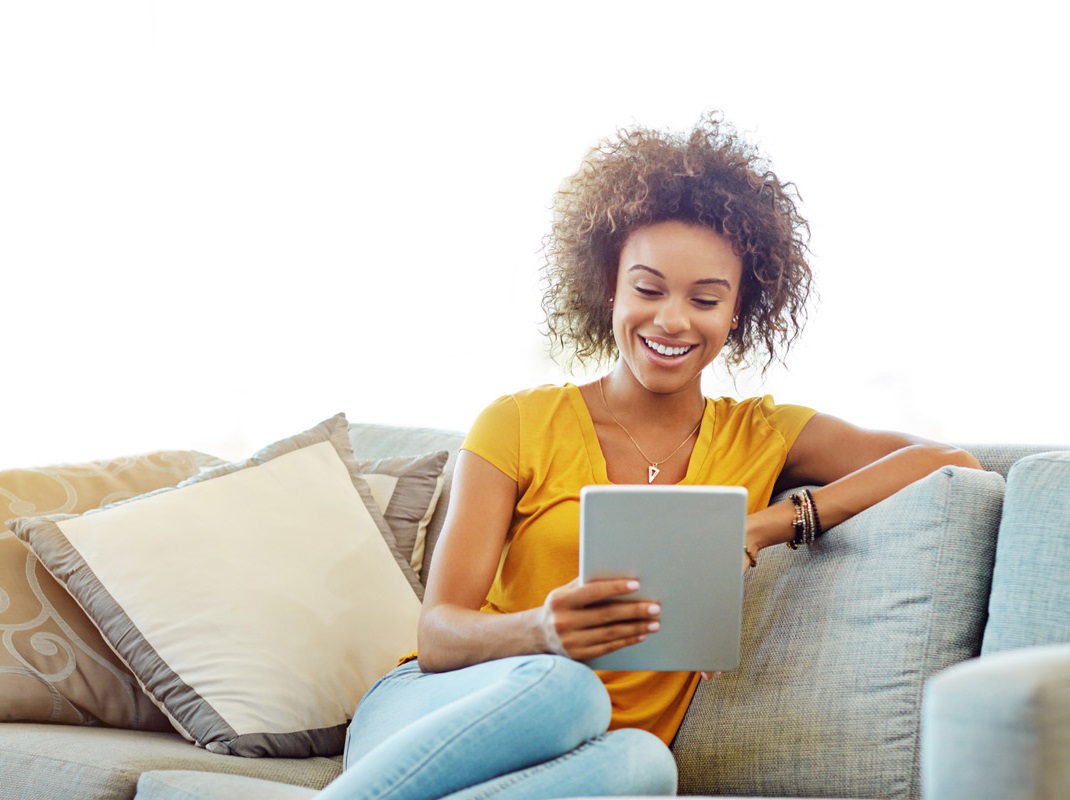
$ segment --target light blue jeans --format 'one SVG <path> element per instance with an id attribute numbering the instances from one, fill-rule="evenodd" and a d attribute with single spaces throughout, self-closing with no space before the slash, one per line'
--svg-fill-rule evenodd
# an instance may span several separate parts
<path id="1" fill-rule="evenodd" d="M 498 798 L 502 800 L 542 800 L 576 796 L 673 795 L 676 789 L 676 765 L 670 750 L 654 735 L 634 728 L 605 732 L 610 719 L 610 701 L 602 683 L 590 668 L 562 656 L 540 655 L 507 658 L 445 673 L 423 673 L 415 660 L 398 667 L 373 686 L 358 706 L 347 736 L 344 773 L 318 796 L 316 800 L 410 800 Z"/>

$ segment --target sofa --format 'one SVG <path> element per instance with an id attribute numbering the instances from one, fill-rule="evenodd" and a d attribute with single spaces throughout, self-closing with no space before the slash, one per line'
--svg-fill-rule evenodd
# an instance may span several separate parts
<path id="1" fill-rule="evenodd" d="M 0 538 L 0 794 L 6 800 L 311 799 L 340 772 L 345 723 L 362 690 L 414 641 L 415 614 L 449 501 L 452 472 L 462 435 L 453 431 L 351 423 L 340 415 L 236 464 L 191 451 L 167 451 L 90 463 L 0 472 L 0 512 L 9 529 Z M 888 800 L 1053 800 L 1070 793 L 1070 447 L 970 445 L 985 471 L 945 467 L 834 529 L 807 549 L 767 548 L 745 578 L 742 665 L 701 685 L 672 747 L 680 770 L 680 794 L 726 797 L 884 798 Z M 351 548 L 347 536 L 359 526 L 363 544 Z"/>

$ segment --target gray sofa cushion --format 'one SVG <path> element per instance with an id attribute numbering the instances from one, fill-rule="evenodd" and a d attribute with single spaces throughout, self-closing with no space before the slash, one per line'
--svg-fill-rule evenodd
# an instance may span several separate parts
<path id="1" fill-rule="evenodd" d="M 1070 479 L 1070 452 L 1050 452 L 1025 458 L 1014 464 L 1009 473 L 992 584 L 988 624 L 985 631 L 982 652 L 988 654 L 1012 648 L 1070 641 Z"/>
<path id="2" fill-rule="evenodd" d="M 980 647 L 1004 483 L 1000 474 L 945 467 L 835 528 L 808 549 L 767 548 L 745 580 L 742 666 L 702 685 L 672 746 L 680 765 L 680 793 L 878 797 L 901 800 L 920 796 L 918 731 L 923 680 L 940 669 L 974 655 Z"/>
<path id="3" fill-rule="evenodd" d="M 320 789 L 341 773 L 340 759 L 317 757 L 304 759 L 248 758 L 212 754 L 189 743 L 176 733 L 160 733 L 101 728 L 13 723 L 0 725 L 0 797 L 31 800 L 70 800 L 74 798 L 93 798 L 97 800 L 129 800 L 135 796 L 136 784 L 141 773 L 153 770 L 192 770 L 244 775 Z"/>
<path id="4" fill-rule="evenodd" d="M 157 771 L 143 774 L 137 784 L 137 800 L 312 800 L 319 792 L 315 790 L 241 776 L 185 771 Z"/>
<path id="5" fill-rule="evenodd" d="M 1019 460 L 1026 457 L 1056 450 L 1070 450 L 1070 446 L 1064 447 L 1048 445 L 1026 444 L 960 444 L 958 446 L 974 455 L 985 470 L 997 472 L 1007 478 L 1010 470 Z"/>

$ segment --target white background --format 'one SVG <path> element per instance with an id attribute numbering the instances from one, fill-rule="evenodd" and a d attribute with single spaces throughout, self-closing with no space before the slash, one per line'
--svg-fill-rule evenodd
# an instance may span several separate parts
<path id="1" fill-rule="evenodd" d="M 96 458 L 166 447 L 195 447 L 232 459 L 344 410 L 352 420 L 464 428 L 485 404 L 505 392 L 566 377 L 548 361 L 539 331 L 539 253 L 552 193 L 590 146 L 622 124 L 688 129 L 705 109 L 718 109 L 766 153 L 780 176 L 798 185 L 809 220 L 820 301 L 789 368 L 732 382 L 715 370 L 705 387 L 711 395 L 768 392 L 873 427 L 901 429 L 949 441 L 1070 443 L 1064 408 L 1070 164 L 1065 106 L 1070 59 L 1057 3 L 719 2 L 369 3 L 301 0 L 5 1 L 0 6 L 0 319 L 3 341 L 0 468 Z"/>

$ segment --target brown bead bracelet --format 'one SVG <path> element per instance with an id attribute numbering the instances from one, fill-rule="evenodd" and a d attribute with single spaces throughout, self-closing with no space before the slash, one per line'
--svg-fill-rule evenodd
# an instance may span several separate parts
<path id="1" fill-rule="evenodd" d="M 795 549 L 801 544 L 812 544 L 814 540 L 823 534 L 817 509 L 810 489 L 804 489 L 790 496 L 794 507 L 793 530 L 793 539 L 787 543 L 788 548 Z"/>

